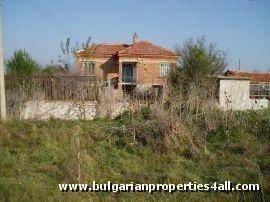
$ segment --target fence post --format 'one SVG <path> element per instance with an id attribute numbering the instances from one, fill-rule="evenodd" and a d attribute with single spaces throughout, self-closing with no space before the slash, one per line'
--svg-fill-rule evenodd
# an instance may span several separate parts
<path id="1" fill-rule="evenodd" d="M 52 77 L 51 82 L 52 91 L 52 95 L 51 99 L 54 100 L 56 99 L 56 92 L 55 88 L 56 84 L 55 86 L 55 81 L 54 77 Z"/>

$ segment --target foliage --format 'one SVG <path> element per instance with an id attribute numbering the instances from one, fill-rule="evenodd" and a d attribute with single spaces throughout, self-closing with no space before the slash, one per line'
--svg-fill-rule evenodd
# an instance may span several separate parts
<path id="1" fill-rule="evenodd" d="M 47 65 L 42 69 L 41 74 L 46 75 L 53 75 L 60 74 L 64 74 L 68 72 L 68 70 L 67 70 L 61 66 L 59 65 L 49 64 L 51 65 Z"/>
<path id="2" fill-rule="evenodd" d="M 201 78 L 205 77 L 219 74 L 223 72 L 227 64 L 226 61 L 226 55 L 224 51 L 217 49 L 217 46 L 213 43 L 207 43 L 205 37 L 201 37 L 195 41 L 191 38 L 184 43 L 183 48 L 178 48 L 177 50 L 181 55 L 181 60 L 180 67 L 185 76 L 191 80 L 197 82 L 201 80 Z"/>
<path id="3" fill-rule="evenodd" d="M 13 57 L 7 60 L 6 67 L 7 68 L 6 71 L 8 75 L 32 75 L 38 73 L 40 69 L 38 62 L 33 59 L 26 51 L 22 50 L 16 50 L 14 53 Z"/>
<path id="4" fill-rule="evenodd" d="M 60 43 L 61 50 L 63 54 L 67 54 L 72 53 L 74 56 L 76 52 L 76 51 L 82 49 L 86 48 L 90 45 L 91 39 L 90 35 L 84 44 L 83 42 L 80 46 L 77 40 L 75 44 L 76 45 L 72 45 L 71 43 L 71 39 L 69 38 L 67 38 L 65 44 L 62 40 Z"/>
<path id="5" fill-rule="evenodd" d="M 80 45 L 78 41 L 75 42 L 75 44 L 71 42 L 73 41 L 69 38 L 66 39 L 65 44 L 62 40 L 60 43 L 60 46 L 62 53 L 64 57 L 58 56 L 59 57 L 58 62 L 59 62 L 64 65 L 66 69 L 69 69 L 70 67 L 70 61 L 72 58 L 71 56 L 75 57 L 77 51 L 81 49 L 87 48 L 90 45 L 91 39 L 90 35 L 87 40 Z"/>
<path id="6" fill-rule="evenodd" d="M 222 73 L 225 68 L 227 64 L 226 58 L 227 59 L 226 55 L 224 51 L 218 49 L 214 43 L 207 43 L 205 37 L 201 37 L 196 40 L 192 39 L 186 40 L 182 47 L 178 46 L 176 47 L 176 51 L 180 54 L 181 58 L 179 68 L 172 72 L 170 79 L 171 85 L 174 89 L 179 91 L 181 87 L 181 91 L 184 95 L 188 94 L 188 91 L 194 87 L 200 91 L 206 90 L 211 86 L 213 85 L 213 76 L 215 76 Z"/>

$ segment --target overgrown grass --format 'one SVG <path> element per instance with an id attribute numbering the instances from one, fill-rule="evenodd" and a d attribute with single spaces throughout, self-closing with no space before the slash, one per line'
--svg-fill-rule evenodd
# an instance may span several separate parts
<path id="1" fill-rule="evenodd" d="M 200 130 L 190 135 L 194 149 L 190 146 L 186 136 L 174 144 L 166 143 L 165 129 L 160 126 L 160 122 L 155 121 L 151 110 L 145 108 L 140 113 L 126 113 L 114 120 L 104 119 L 96 119 L 92 121 L 63 121 L 59 120 L 39 121 L 10 121 L 0 124 L 0 201 L 106 201 L 153 201 L 157 200 L 182 201 L 233 201 L 237 200 L 252 201 L 259 201 L 263 199 L 262 192 L 214 192 L 176 192 L 172 194 L 168 193 L 122 193 L 118 194 L 110 193 L 63 193 L 58 190 L 58 183 L 76 183 L 78 179 L 78 161 L 76 152 L 80 150 L 81 175 L 79 180 L 83 183 L 90 183 L 94 180 L 101 184 L 110 181 L 116 183 L 186 183 L 190 181 L 201 183 L 221 182 L 228 180 L 237 183 L 260 183 L 263 188 L 264 199 L 269 200 L 270 196 L 269 180 L 270 176 L 270 150 L 268 129 L 270 121 L 270 115 L 269 111 L 262 112 L 250 115 L 245 114 L 240 117 L 246 116 L 245 127 L 225 127 L 219 126 L 212 130 L 200 136 Z M 80 140 L 80 147 L 74 150 L 74 140 Z M 258 125 L 254 130 L 254 122 Z M 228 140 L 228 130 L 230 135 Z"/>

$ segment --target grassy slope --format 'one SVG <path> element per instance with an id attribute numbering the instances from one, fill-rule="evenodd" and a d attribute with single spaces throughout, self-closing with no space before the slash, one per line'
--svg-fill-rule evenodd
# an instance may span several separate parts
<path id="1" fill-rule="evenodd" d="M 200 156 L 191 158 L 183 151 L 182 146 L 163 152 L 159 152 L 152 147 L 135 144 L 132 137 L 124 137 L 117 132 L 112 132 L 114 128 L 130 124 L 129 118 L 116 120 L 70 121 L 51 120 L 47 122 L 41 121 L 12 121 L 0 124 L 0 200 L 20 201 L 61 200 L 73 201 L 86 200 L 113 200 L 138 201 L 147 200 L 152 201 L 159 199 L 174 201 L 185 200 L 199 201 L 203 199 L 211 201 L 224 201 L 242 199 L 250 201 L 262 199 L 261 193 L 202 193 L 198 192 L 190 193 L 156 193 L 152 194 L 144 193 L 123 193 L 119 194 L 107 193 L 62 193 L 58 191 L 58 183 L 71 183 L 76 181 L 77 171 L 76 158 L 73 153 L 74 149 L 72 145 L 74 134 L 79 134 L 81 145 L 82 183 L 92 182 L 94 180 L 101 183 L 109 180 L 115 183 L 128 183 L 132 181 L 140 183 L 184 183 L 190 181 L 205 183 L 228 180 L 241 183 L 255 183 L 260 182 L 258 165 L 260 165 L 260 172 L 263 176 L 262 180 L 265 198 L 269 198 L 269 181 L 270 159 L 269 138 L 259 138 L 253 134 L 243 132 L 233 136 L 229 143 L 220 135 L 213 135 L 207 139 L 208 154 L 204 154 L 203 149 Z"/>

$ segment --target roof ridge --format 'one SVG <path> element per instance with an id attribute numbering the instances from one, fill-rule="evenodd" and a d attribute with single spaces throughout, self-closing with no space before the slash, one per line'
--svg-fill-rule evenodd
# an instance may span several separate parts
<path id="1" fill-rule="evenodd" d="M 94 45 L 129 45 L 131 44 L 123 43 L 101 43 L 97 44 Z"/>
<path id="2" fill-rule="evenodd" d="M 120 51 L 117 52 L 120 53 L 125 50 L 130 49 L 132 46 L 133 48 L 133 45 L 143 42 L 141 41 L 137 42 L 129 45 L 130 46 Z"/>

